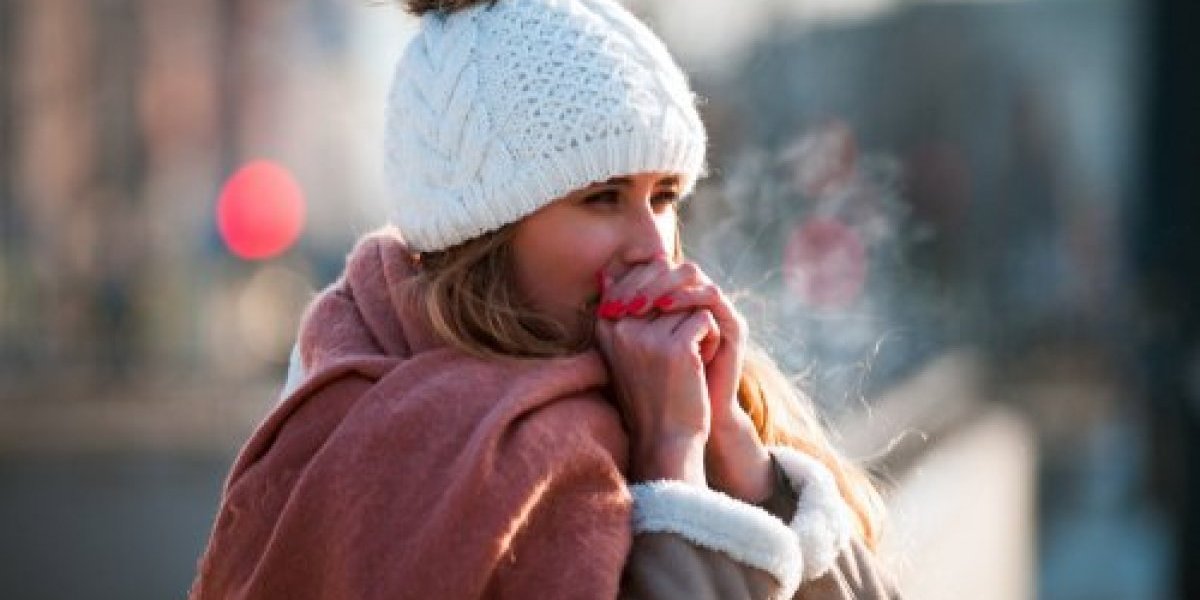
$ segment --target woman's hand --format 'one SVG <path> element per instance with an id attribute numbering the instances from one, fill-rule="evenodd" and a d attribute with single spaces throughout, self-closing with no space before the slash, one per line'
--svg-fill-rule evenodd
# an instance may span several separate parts
<path id="1" fill-rule="evenodd" d="M 698 309 L 632 318 L 599 318 L 596 324 L 596 340 L 613 376 L 614 395 L 631 437 L 631 480 L 638 481 L 661 479 L 677 479 L 701 486 L 707 486 L 705 470 L 705 447 L 711 428 L 711 412 L 701 348 L 715 349 L 718 343 L 716 322 L 709 310 Z M 652 265 L 638 265 L 611 288 L 628 289 L 627 284 L 652 269 Z M 611 306 L 612 295 L 604 295 L 601 306 Z"/>
<path id="2" fill-rule="evenodd" d="M 674 267 L 663 258 L 632 271 L 614 285 L 604 290 L 608 304 L 601 303 L 602 316 L 627 321 L 690 313 L 700 310 L 708 312 L 716 323 L 716 335 L 705 338 L 698 349 L 703 367 L 707 394 L 711 408 L 711 428 L 705 451 L 708 480 L 718 489 L 749 502 L 761 501 L 771 494 L 770 458 L 749 417 L 737 402 L 737 390 L 741 376 L 748 334 L 745 321 L 722 291 L 693 263 L 686 262 Z"/>

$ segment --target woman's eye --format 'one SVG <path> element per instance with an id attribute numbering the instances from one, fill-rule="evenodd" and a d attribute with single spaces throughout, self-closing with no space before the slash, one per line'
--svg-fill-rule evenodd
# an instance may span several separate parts
<path id="1" fill-rule="evenodd" d="M 619 194 L 615 191 L 610 190 L 588 195 L 585 197 L 584 202 L 588 204 L 614 204 L 619 202 Z"/>
<path id="2" fill-rule="evenodd" d="M 619 191 L 613 190 L 606 190 L 585 196 L 583 202 L 588 205 L 615 206 L 621 203 L 621 195 Z M 657 194 L 651 198 L 651 204 L 656 207 L 662 208 L 674 205 L 679 199 L 678 193 L 672 191 Z"/>
<path id="3" fill-rule="evenodd" d="M 678 194 L 674 192 L 665 192 L 654 196 L 653 201 L 654 204 L 663 206 L 672 205 L 678 202 L 679 198 Z"/>

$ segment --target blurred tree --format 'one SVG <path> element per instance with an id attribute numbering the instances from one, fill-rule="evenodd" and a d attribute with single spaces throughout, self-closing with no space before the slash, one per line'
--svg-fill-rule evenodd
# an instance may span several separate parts
<path id="1" fill-rule="evenodd" d="M 1154 449 L 1151 468 L 1159 491 L 1176 517 L 1178 598 L 1200 598 L 1200 477 L 1200 357 L 1200 167 L 1200 79 L 1196 75 L 1195 60 L 1200 54 L 1200 39 L 1194 30 L 1200 19 L 1200 6 L 1193 0 L 1157 0 L 1152 15 L 1150 67 L 1151 91 L 1144 194 L 1131 208 L 1134 267 L 1141 277 L 1143 307 L 1149 320 L 1142 355 L 1143 388 L 1148 399 Z"/>
<path id="2" fill-rule="evenodd" d="M 145 214 L 145 200 L 142 190 L 146 177 L 145 132 L 138 119 L 137 98 L 143 73 L 142 6 L 138 0 L 107 0 L 91 4 L 91 19 L 96 29 L 91 71 L 96 88 L 93 92 L 94 164 L 87 200 L 98 218 L 92 226 L 97 228 L 92 272 L 87 287 L 90 328 L 86 361 L 97 366 L 102 380 L 118 380 L 130 376 L 135 362 L 139 360 L 142 324 L 136 306 L 146 278 L 148 258 L 151 254 L 145 225 L 141 222 Z"/>
<path id="3" fill-rule="evenodd" d="M 12 312 L 12 285 L 8 282 L 15 236 L 19 230 L 15 224 L 13 177 L 14 162 L 11 158 L 13 154 L 13 83 L 14 25 L 18 5 L 14 2 L 0 2 L 0 372 L 4 371 L 2 365 L 11 364 L 15 359 L 9 329 L 5 324 Z"/>

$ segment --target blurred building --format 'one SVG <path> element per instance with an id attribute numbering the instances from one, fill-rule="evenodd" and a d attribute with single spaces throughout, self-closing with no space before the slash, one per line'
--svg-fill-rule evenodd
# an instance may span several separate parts
<path id="1" fill-rule="evenodd" d="M 390 62 L 402 47 L 404 26 L 398 10 L 336 2 L 120 0 L 81 3 L 69 0 L 7 0 L 2 4 L 3 110 L 0 267 L 6 284 L 0 290 L 0 376 L 10 383 L 59 384 L 212 373 L 219 377 L 252 375 L 283 360 L 305 290 L 330 277 L 348 238 L 382 220 L 376 186 L 378 158 L 371 142 L 381 116 L 383 76 L 371 69 Z M 255 158 L 271 159 L 291 170 L 308 196 L 308 227 L 298 247 L 270 264 L 245 263 L 230 257 L 216 232 L 213 209 L 223 181 L 240 165 Z M 371 18 L 393 23 L 372 33 Z M 368 46 L 382 55 L 365 61 L 361 53 Z"/>

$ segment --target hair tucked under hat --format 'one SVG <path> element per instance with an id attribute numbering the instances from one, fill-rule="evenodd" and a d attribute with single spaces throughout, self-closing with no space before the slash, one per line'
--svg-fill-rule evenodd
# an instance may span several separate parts
<path id="1" fill-rule="evenodd" d="M 615 0 L 407 0 L 408 10 L 421 15 L 421 26 L 398 65 L 387 104 L 386 161 L 392 218 L 413 251 L 433 251 L 447 248 L 517 220 L 567 193 L 613 176 L 653 171 L 683 173 L 685 196 L 703 171 L 706 135 L 686 79 L 659 39 Z"/>

